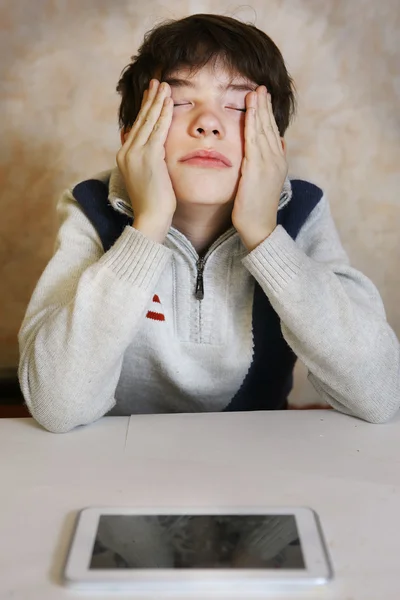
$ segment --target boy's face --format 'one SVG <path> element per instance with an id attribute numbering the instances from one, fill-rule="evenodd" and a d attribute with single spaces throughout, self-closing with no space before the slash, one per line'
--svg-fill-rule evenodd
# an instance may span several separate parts
<path id="1" fill-rule="evenodd" d="M 171 87 L 174 104 L 172 121 L 165 145 L 165 159 L 178 202 L 182 204 L 222 204 L 233 202 L 239 182 L 241 165 L 244 153 L 245 96 L 251 91 L 256 89 L 258 85 L 239 75 L 232 77 L 225 68 L 217 63 L 215 66 L 207 65 L 189 78 L 189 68 L 179 69 L 165 79 Z M 226 157 L 227 165 L 210 161 L 200 164 L 199 160 L 184 161 L 186 155 L 201 150 L 216 151 Z"/>

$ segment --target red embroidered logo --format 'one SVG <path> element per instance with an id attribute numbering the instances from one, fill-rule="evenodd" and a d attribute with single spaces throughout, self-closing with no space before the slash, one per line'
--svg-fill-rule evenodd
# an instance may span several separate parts
<path id="1" fill-rule="evenodd" d="M 165 321 L 165 317 L 163 313 L 159 311 L 162 310 L 161 303 L 159 297 L 155 293 L 152 300 L 153 304 L 160 305 L 158 306 L 152 306 L 153 310 L 149 310 L 146 315 L 147 318 L 158 321 Z"/>

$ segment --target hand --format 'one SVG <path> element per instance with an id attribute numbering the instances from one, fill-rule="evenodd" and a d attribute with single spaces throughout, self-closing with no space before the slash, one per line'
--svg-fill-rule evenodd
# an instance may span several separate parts
<path id="1" fill-rule="evenodd" d="M 124 179 L 131 202 L 134 215 L 133 227 L 141 231 L 150 238 L 160 242 L 164 240 L 172 221 L 173 215 L 176 209 L 176 198 L 165 160 L 165 143 L 172 119 L 173 105 L 170 86 L 165 82 L 161 84 L 158 80 L 152 79 L 148 88 L 144 93 L 140 110 L 136 119 L 117 155 L 117 164 Z"/>
<path id="2" fill-rule="evenodd" d="M 279 200 L 288 169 L 282 142 L 273 113 L 271 99 L 264 86 L 259 86 L 255 92 L 250 92 L 246 97 L 245 131 L 245 149 L 241 167 L 241 175 L 232 213 L 232 221 L 242 240 L 247 249 L 251 251 L 272 233 L 276 226 Z"/>

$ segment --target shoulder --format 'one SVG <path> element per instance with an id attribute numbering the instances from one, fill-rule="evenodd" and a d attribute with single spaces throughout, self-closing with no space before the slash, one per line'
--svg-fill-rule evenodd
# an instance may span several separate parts
<path id="1" fill-rule="evenodd" d="M 292 191 L 292 200 L 298 204 L 308 204 L 314 207 L 319 203 L 324 195 L 323 189 L 316 184 L 310 181 L 302 179 L 294 178 L 290 180 Z"/>
<path id="2" fill-rule="evenodd" d="M 291 200 L 278 212 L 278 221 L 286 230 L 294 240 L 302 228 L 318 205 L 322 203 L 324 196 L 323 190 L 316 184 L 306 180 L 292 178 L 290 181 L 292 192 Z"/>
<path id="3" fill-rule="evenodd" d="M 70 189 L 71 194 L 80 205 L 84 207 L 88 204 L 99 203 L 104 203 L 108 197 L 108 185 L 112 170 L 106 170 L 108 171 L 103 171 L 85 179 L 74 183 Z"/>
<path id="4" fill-rule="evenodd" d="M 116 211 L 109 201 L 109 185 L 113 170 L 108 170 L 100 173 L 90 178 L 78 183 L 71 188 L 71 194 L 76 202 L 82 210 L 86 217 L 94 227 L 101 240 L 104 250 L 107 251 L 121 234 L 125 227 L 131 222 L 129 217 L 126 214 Z"/>

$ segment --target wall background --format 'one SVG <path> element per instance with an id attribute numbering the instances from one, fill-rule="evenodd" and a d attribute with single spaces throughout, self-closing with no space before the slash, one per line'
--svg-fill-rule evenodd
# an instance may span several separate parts
<path id="1" fill-rule="evenodd" d="M 400 6 L 397 0 L 362 0 L 326 2 L 322 0 L 253 0 L 245 5 L 217 0 L 208 1 L 70 0 L 0 0 L 0 73 L 1 87 L 0 208 L 0 368 L 13 367 L 18 363 L 17 333 L 33 288 L 52 252 L 57 226 L 54 208 L 56 200 L 63 188 L 104 169 L 114 166 L 119 140 L 117 121 L 118 96 L 115 89 L 120 72 L 137 49 L 146 31 L 165 18 L 178 18 L 198 12 L 222 13 L 253 23 L 271 36 L 280 48 L 298 89 L 298 115 L 287 134 L 290 174 L 310 179 L 324 188 L 328 194 L 339 231 L 353 264 L 373 280 L 382 295 L 390 323 L 400 337 L 400 281 L 398 264 L 400 257 L 400 47 L 398 40 L 400 25 Z M 306 381 L 303 368 L 299 366 L 292 398 L 295 403 L 315 401 L 318 397 Z"/>

